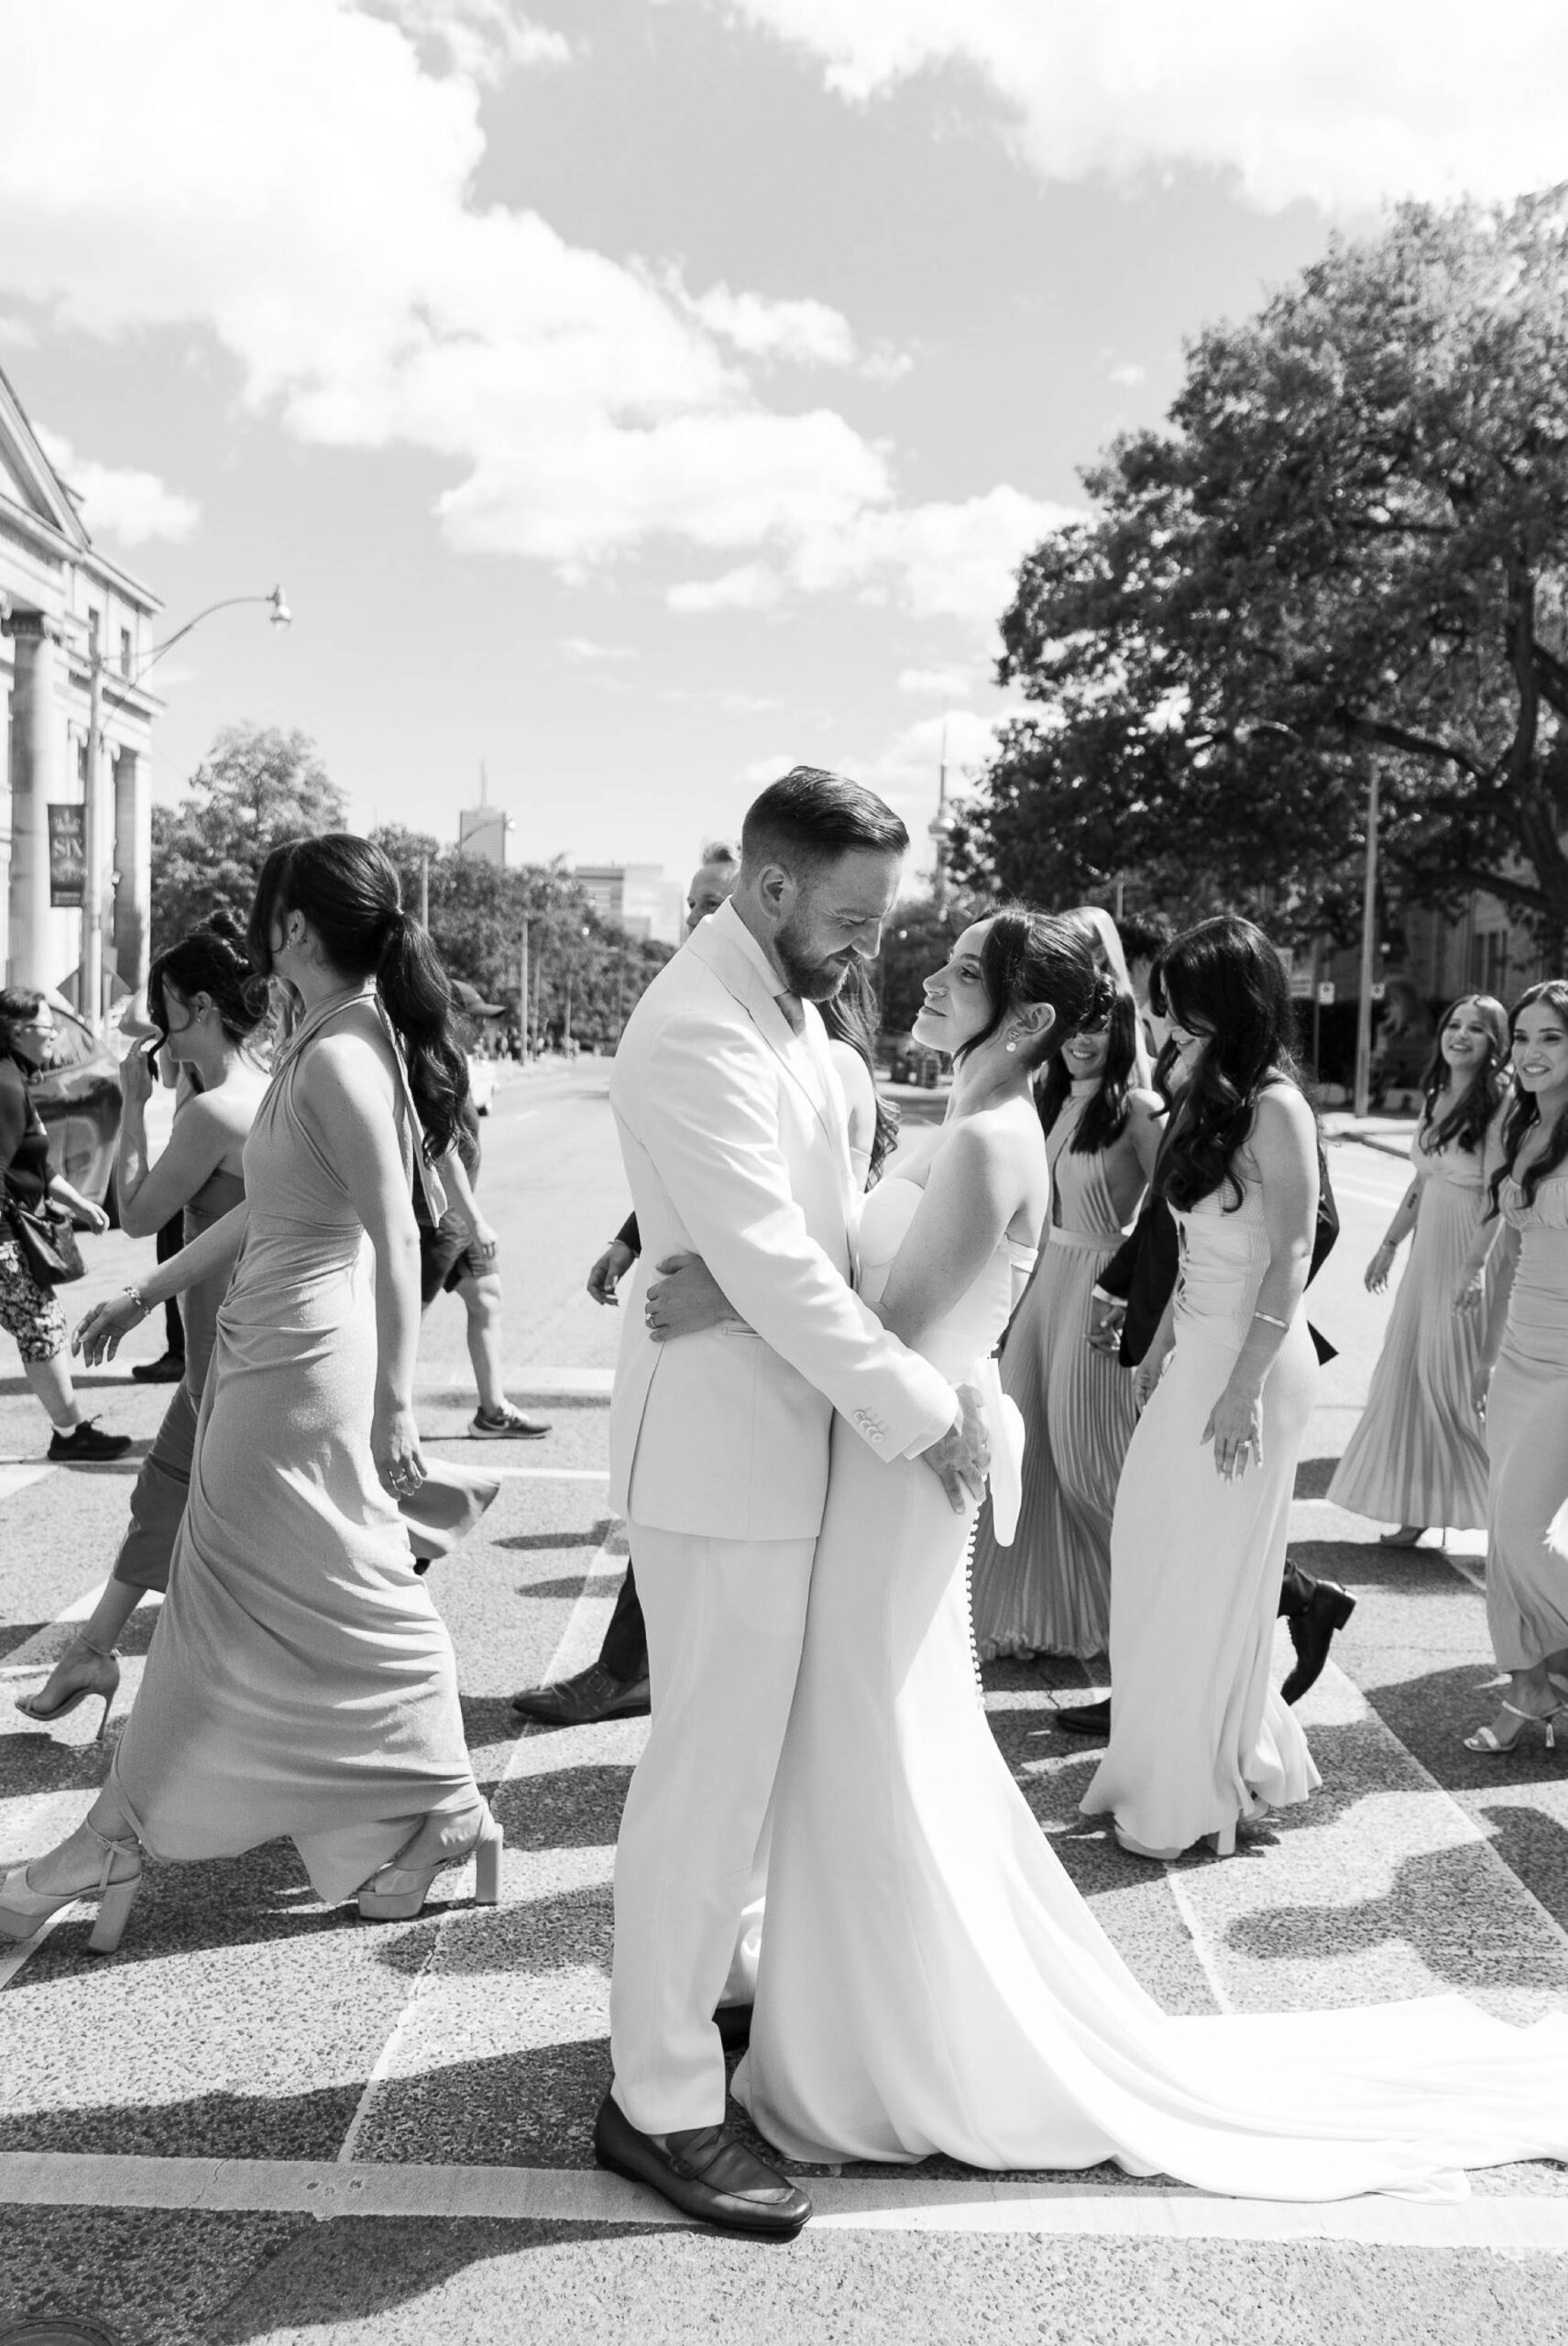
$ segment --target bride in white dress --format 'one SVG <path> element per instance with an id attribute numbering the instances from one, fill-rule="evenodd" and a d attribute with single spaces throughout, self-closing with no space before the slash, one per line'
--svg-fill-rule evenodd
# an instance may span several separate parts
<path id="1" fill-rule="evenodd" d="M 1170 2018 L 1143 1991 L 1059 1866 L 990 1734 L 972 1662 L 964 1564 L 970 1521 L 954 1517 L 933 1476 L 837 1438 L 801 1670 L 775 1795 L 766 1907 L 750 2052 L 734 2087 L 763 2134 L 795 2160 L 915 2163 L 938 2152 L 991 2171 L 1074 2169 L 1106 2162 L 1240 2197 L 1327 2200 L 1374 2189 L 1458 2188 L 1459 2169 L 1568 2152 L 1568 2019 L 1518 2031 L 1453 1996 L 1359 2013 Z M 1008 909 L 967 929 L 928 990 L 916 1036 L 954 1055 L 957 1072 L 948 1119 L 925 1158 L 901 1154 L 864 1204 L 861 1290 L 904 1339 L 991 1397 L 996 1515 L 1015 1485 L 1019 1428 L 1003 1412 L 991 1354 L 1025 1276 L 1046 1202 L 1045 1147 L 1029 1094 L 1029 1071 L 1095 1008 L 1098 979 L 1080 924 Z"/>

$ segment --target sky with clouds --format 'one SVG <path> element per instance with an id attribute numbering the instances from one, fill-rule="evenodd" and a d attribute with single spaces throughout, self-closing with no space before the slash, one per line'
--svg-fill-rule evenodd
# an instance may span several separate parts
<path id="1" fill-rule="evenodd" d="M 0 360 L 102 543 L 163 596 L 170 630 L 206 602 L 284 583 L 296 621 L 281 638 L 244 609 L 213 619 L 164 664 L 158 791 L 172 798 L 219 726 L 240 718 L 307 729 L 362 824 L 395 818 L 452 838 L 484 762 L 521 856 L 654 861 L 683 876 L 703 835 L 732 828 L 756 785 L 795 761 L 835 764 L 880 788 L 921 831 L 932 810 L 944 724 L 954 769 L 973 768 L 1004 705 L 992 680 L 995 625 L 1018 555 L 1079 503 L 1078 470 L 1118 431 L 1157 420 L 1179 385 L 1183 337 L 1254 307 L 1267 290 L 1398 195 L 1503 197 L 1568 175 L 1568 16 L 1558 0 L 1519 0 L 1504 17 L 1440 0 L 0 0 Z"/>

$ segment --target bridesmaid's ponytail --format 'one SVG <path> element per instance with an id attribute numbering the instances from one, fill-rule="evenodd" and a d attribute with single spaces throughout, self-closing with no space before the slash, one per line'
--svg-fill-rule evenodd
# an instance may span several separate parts
<path id="1" fill-rule="evenodd" d="M 452 990 L 423 928 L 403 909 L 396 871 L 380 849 L 353 834 L 328 834 L 277 847 L 268 856 L 259 877 L 247 935 L 251 959 L 263 975 L 273 970 L 273 932 L 292 910 L 303 914 L 329 965 L 352 982 L 374 977 L 384 1009 L 404 1051 L 414 1104 L 424 1130 L 427 1160 L 444 1155 L 455 1137 L 468 1088 L 467 1061 L 454 1031 Z"/>

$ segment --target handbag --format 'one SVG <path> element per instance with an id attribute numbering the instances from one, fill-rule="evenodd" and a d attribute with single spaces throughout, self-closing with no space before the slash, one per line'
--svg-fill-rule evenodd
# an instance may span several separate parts
<path id="1" fill-rule="evenodd" d="M 37 1212 L 23 1206 L 13 1197 L 5 1198 L 5 1218 L 14 1237 L 25 1269 L 36 1286 L 46 1290 L 83 1278 L 86 1267 L 69 1212 L 44 1202 Z"/>

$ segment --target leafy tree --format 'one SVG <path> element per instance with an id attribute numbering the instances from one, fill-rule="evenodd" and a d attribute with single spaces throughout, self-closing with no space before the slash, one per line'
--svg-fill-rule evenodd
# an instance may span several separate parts
<path id="1" fill-rule="evenodd" d="M 345 828 L 345 799 L 328 776 L 313 742 L 302 731 L 236 725 L 222 732 L 191 779 L 191 791 L 177 807 L 154 806 L 152 821 L 152 950 L 165 950 L 219 909 L 226 910 L 243 928 L 248 915 L 259 869 L 272 847 L 290 839 Z"/>
<path id="2" fill-rule="evenodd" d="M 1008 728 L 958 839 L 959 869 L 1049 902 L 1098 893 L 1124 872 L 1175 909 L 1229 900 L 1272 912 L 1277 926 L 1343 926 L 1354 893 L 1371 761 L 1377 762 L 1387 870 L 1411 899 L 1440 904 L 1482 888 L 1560 931 L 1568 912 L 1568 207 L 1563 189 L 1499 210 L 1404 206 L 1376 241 L 1340 241 L 1245 324 L 1212 329 L 1194 344 L 1168 428 L 1123 438 L 1084 478 L 1095 510 L 1029 555 L 1005 618 L 1000 674 L 1039 707 Z"/>

